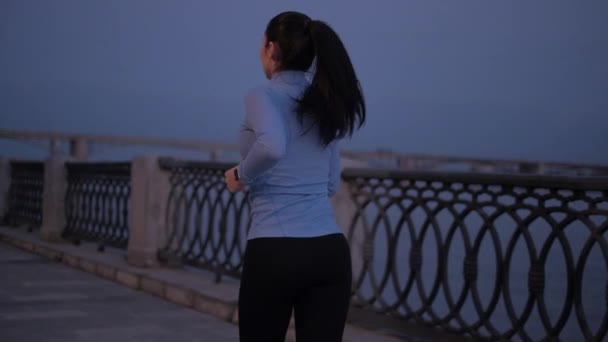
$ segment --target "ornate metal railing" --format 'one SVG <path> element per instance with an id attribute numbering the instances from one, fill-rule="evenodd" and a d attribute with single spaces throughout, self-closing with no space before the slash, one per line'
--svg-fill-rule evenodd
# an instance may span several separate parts
<path id="1" fill-rule="evenodd" d="M 11 171 L 10 182 L 6 212 L 4 214 L 3 223 L 12 226 L 19 226 L 26 225 L 29 232 L 39 228 L 42 223 L 42 206 L 44 175 L 44 162 L 38 161 L 13 161 L 10 163 Z"/>
<path id="2" fill-rule="evenodd" d="M 347 232 L 354 258 L 354 304 L 392 317 L 481 339 L 538 341 L 545 340 L 580 341 L 599 341 L 606 337 L 608 324 L 608 178 L 567 178 L 561 177 L 415 172 L 394 172 L 352 169 L 343 172 L 343 179 L 347 182 L 355 213 Z"/>
<path id="3" fill-rule="evenodd" d="M 76 242 L 83 240 L 93 241 L 99 243 L 99 249 L 103 250 L 105 244 L 121 248 L 126 248 L 129 234 L 128 227 L 128 211 L 130 192 L 131 165 L 128 161 L 118 163 L 66 163 L 67 183 L 65 206 L 66 225 L 63 232 L 63 236 Z"/>
<path id="4" fill-rule="evenodd" d="M 250 223 L 249 218 L 248 191 L 232 194 L 226 188 L 224 182 L 224 171 L 234 165 L 225 163 L 180 161 L 166 158 L 159 161 L 161 168 L 170 171 L 170 188 L 166 216 L 166 222 L 169 232 L 169 242 L 160 252 L 160 260 L 185 262 L 214 272 L 220 281 L 221 275 L 240 276 L 248 228 Z"/>

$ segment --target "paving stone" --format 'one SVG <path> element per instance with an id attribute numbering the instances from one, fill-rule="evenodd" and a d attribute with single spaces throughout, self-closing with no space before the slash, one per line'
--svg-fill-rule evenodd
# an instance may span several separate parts
<path id="1" fill-rule="evenodd" d="M 79 268 L 89 273 L 95 273 L 96 268 L 96 264 L 88 260 L 82 259 L 80 259 L 79 266 Z"/>
<path id="2" fill-rule="evenodd" d="M 102 264 L 97 264 L 96 266 L 96 270 L 95 272 L 97 275 L 110 280 L 114 280 L 116 277 L 117 270 L 114 268 L 110 266 Z"/>
<path id="3" fill-rule="evenodd" d="M 192 307 L 194 303 L 194 292 L 188 289 L 186 289 L 176 286 L 167 286 L 165 290 L 165 298 L 177 304 L 184 305 L 182 306 Z"/>
<path id="4" fill-rule="evenodd" d="M 118 270 L 116 273 L 116 281 L 131 288 L 135 289 L 139 289 L 140 285 L 140 278 L 139 276 L 129 272 L 121 271 L 123 270 Z"/>
<path id="5" fill-rule="evenodd" d="M 75 256 L 69 255 L 64 255 L 62 259 L 63 262 L 67 265 L 71 267 L 78 267 L 79 263 L 79 258 Z"/>
<path id="6" fill-rule="evenodd" d="M 165 297 L 165 283 L 161 281 L 154 279 L 146 277 L 142 277 L 141 280 L 141 289 L 145 292 L 155 295 L 159 297 Z"/>
<path id="7" fill-rule="evenodd" d="M 195 309 L 205 313 L 208 313 L 225 320 L 231 320 L 236 309 L 237 304 L 230 305 L 224 302 L 215 299 L 200 295 L 195 295 L 193 305 Z"/>

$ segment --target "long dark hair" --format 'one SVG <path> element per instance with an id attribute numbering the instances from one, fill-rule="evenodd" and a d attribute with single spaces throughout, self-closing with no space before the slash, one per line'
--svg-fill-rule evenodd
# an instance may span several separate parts
<path id="1" fill-rule="evenodd" d="M 277 58 L 281 70 L 293 70 L 306 71 L 310 69 L 315 58 L 314 76 L 311 83 L 297 103 L 297 115 L 302 123 L 307 116 L 312 118 L 313 125 L 317 126 L 322 145 L 327 145 L 335 139 L 353 135 L 354 128 L 360 128 L 364 124 L 366 116 L 366 108 L 362 90 L 349 56 L 344 45 L 338 35 L 329 25 L 322 21 L 312 19 L 304 14 L 297 12 L 284 12 L 271 19 L 267 26 L 265 34 L 268 42 L 274 42 L 278 46 L 280 53 Z"/>

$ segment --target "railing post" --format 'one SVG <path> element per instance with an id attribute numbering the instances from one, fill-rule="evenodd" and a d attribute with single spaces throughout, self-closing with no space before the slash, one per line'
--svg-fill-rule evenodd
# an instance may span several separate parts
<path id="1" fill-rule="evenodd" d="M 158 265 L 157 253 L 161 247 L 165 245 L 168 238 L 168 234 L 165 223 L 165 216 L 170 188 L 168 172 L 163 170 L 159 167 L 158 156 L 141 156 L 133 159 L 131 170 L 131 194 L 129 206 L 129 240 L 127 254 L 127 261 L 134 266 L 145 267 L 153 267 Z"/>
<path id="2" fill-rule="evenodd" d="M 70 156 L 74 158 L 75 160 L 80 161 L 84 161 L 87 159 L 88 155 L 88 148 L 87 144 L 88 142 L 86 139 L 82 138 L 75 138 L 77 139 L 70 140 Z"/>
<path id="3" fill-rule="evenodd" d="M 7 158 L 0 157 L 0 222 L 2 222 L 5 216 L 8 209 L 8 199 L 11 180 L 11 171 L 10 160 Z"/>
<path id="4" fill-rule="evenodd" d="M 520 162 L 518 166 L 518 170 L 520 173 L 524 173 L 537 174 L 542 173 L 542 164 L 539 162 Z"/>
<path id="5" fill-rule="evenodd" d="M 219 149 L 213 149 L 210 153 L 210 160 L 213 161 L 220 161 L 222 157 L 223 151 Z"/>
<path id="6" fill-rule="evenodd" d="M 49 142 L 49 158 L 54 158 L 59 155 L 58 146 L 58 141 L 54 139 L 50 139 Z"/>
<path id="7" fill-rule="evenodd" d="M 65 218 L 65 198 L 67 183 L 65 165 L 65 159 L 58 156 L 49 159 L 45 162 L 44 173 L 44 180 L 42 205 L 43 209 L 42 216 L 41 235 L 42 239 L 49 241 L 60 241 L 62 233 L 66 223 Z"/>

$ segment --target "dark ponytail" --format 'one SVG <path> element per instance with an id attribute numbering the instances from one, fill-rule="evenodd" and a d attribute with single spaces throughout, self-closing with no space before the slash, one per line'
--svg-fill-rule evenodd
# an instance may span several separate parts
<path id="1" fill-rule="evenodd" d="M 314 122 L 318 129 L 322 144 L 327 145 L 334 139 L 352 135 L 355 128 L 359 128 L 365 123 L 366 111 L 365 102 L 359 82 L 347 51 L 337 33 L 326 23 L 316 20 L 312 20 L 308 23 L 316 59 L 315 72 L 311 85 L 307 89 L 298 103 L 297 112 L 301 120 L 307 115 L 312 117 Z"/>
<path id="2" fill-rule="evenodd" d="M 315 71 L 311 84 L 298 101 L 296 112 L 301 122 L 305 122 L 304 118 L 310 118 L 314 127 L 318 130 L 322 144 L 327 145 L 337 138 L 351 136 L 356 128 L 360 128 L 365 123 L 366 113 L 365 102 L 359 82 L 349 56 L 341 40 L 335 31 L 328 25 L 322 21 L 312 20 L 306 15 L 296 12 L 285 12 L 278 15 L 270 21 L 266 30 L 267 40 L 277 42 L 281 51 L 280 65 L 283 70 L 292 69 L 306 71 L 316 58 Z"/>

